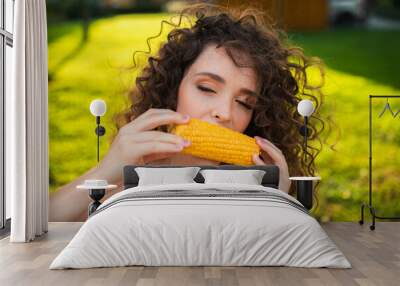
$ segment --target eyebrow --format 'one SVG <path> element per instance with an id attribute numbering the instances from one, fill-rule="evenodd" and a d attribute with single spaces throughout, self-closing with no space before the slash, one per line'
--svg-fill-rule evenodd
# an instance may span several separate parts
<path id="1" fill-rule="evenodd" d="M 213 79 L 218 82 L 225 84 L 226 83 L 225 79 L 218 75 L 214 73 L 208 72 L 200 72 L 195 74 L 196 75 L 200 75 L 207 76 Z M 242 88 L 240 89 L 241 93 L 242 93 L 250 96 L 259 97 L 258 93 L 256 93 L 256 92 L 246 88 Z"/>

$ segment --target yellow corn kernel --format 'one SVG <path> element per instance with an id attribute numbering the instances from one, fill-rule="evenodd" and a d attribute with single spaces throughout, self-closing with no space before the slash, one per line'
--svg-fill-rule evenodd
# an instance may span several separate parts
<path id="1" fill-rule="evenodd" d="M 237 165 L 253 165 L 252 154 L 256 153 L 260 154 L 260 148 L 256 143 L 255 139 L 239 132 L 214 124 L 209 123 L 196 118 L 191 118 L 187 124 L 173 126 L 170 130 L 170 132 L 191 141 L 191 145 L 183 149 L 181 153 L 190 154 L 202 158 Z"/>

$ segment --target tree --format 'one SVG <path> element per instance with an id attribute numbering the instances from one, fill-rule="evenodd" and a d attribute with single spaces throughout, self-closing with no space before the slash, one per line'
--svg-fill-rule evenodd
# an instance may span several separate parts
<path id="1" fill-rule="evenodd" d="M 93 1 L 89 0 L 83 0 L 79 1 L 81 8 L 82 28 L 83 29 L 82 42 L 85 43 L 88 41 L 89 37 L 90 17 L 90 11 L 91 5 Z"/>

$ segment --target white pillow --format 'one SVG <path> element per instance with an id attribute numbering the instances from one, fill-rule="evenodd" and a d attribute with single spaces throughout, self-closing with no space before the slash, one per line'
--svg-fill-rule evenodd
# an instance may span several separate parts
<path id="1" fill-rule="evenodd" d="M 210 169 L 200 170 L 200 174 L 204 177 L 206 183 L 227 183 L 244 184 L 257 185 L 261 185 L 264 176 L 267 171 L 261 170 L 252 169 L 244 170 L 230 170 Z"/>
<path id="2" fill-rule="evenodd" d="M 175 184 L 192 183 L 196 183 L 194 179 L 201 167 L 188 167 L 162 168 L 140 167 L 136 167 L 135 170 L 138 175 L 139 179 L 138 186 L 151 185 Z"/>

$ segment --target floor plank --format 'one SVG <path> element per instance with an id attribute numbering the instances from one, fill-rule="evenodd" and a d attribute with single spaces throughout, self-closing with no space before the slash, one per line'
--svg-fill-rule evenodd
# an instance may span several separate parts
<path id="1" fill-rule="evenodd" d="M 141 266 L 131 267 L 101 268 L 77 270 L 48 270 L 49 265 L 67 244 L 81 227 L 82 223 L 49 223 L 49 232 L 31 243 L 9 243 L 9 237 L 0 240 L 0 286 L 17 285 L 97 285 L 176 286 L 184 285 L 207 286 L 221 285 L 236 286 L 295 285 L 353 285 L 380 286 L 400 285 L 396 274 L 400 272 L 400 224 L 396 222 L 378 222 L 375 231 L 370 231 L 367 225 L 361 226 L 356 223 L 328 223 L 322 225 L 329 236 L 343 252 L 352 264 L 353 269 L 318 269 L 279 267 L 145 267 Z"/>

